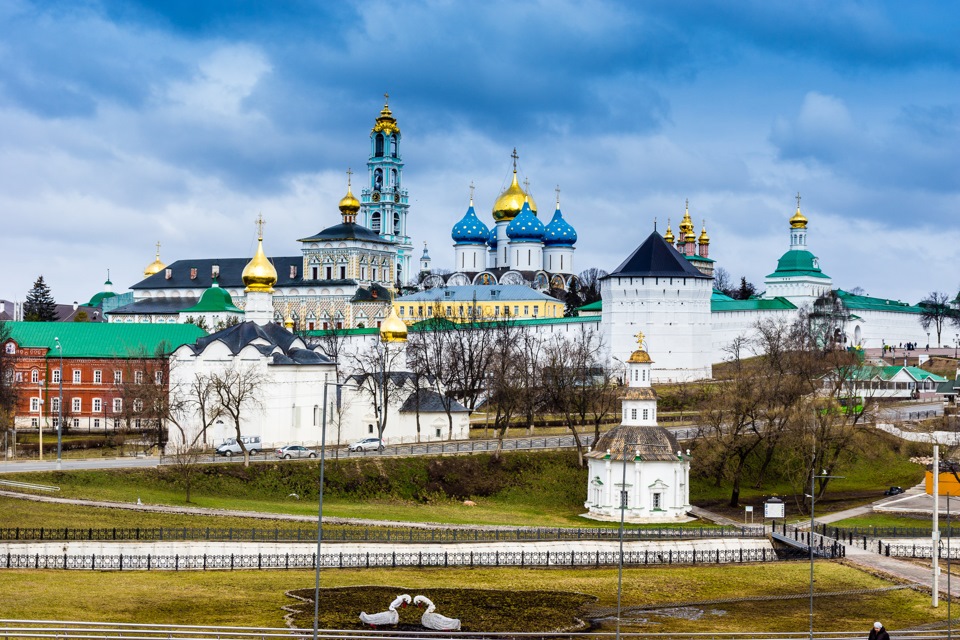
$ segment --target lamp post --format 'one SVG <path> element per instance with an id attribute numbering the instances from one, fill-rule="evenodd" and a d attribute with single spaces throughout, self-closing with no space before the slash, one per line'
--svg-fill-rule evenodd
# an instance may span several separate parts
<path id="1" fill-rule="evenodd" d="M 820 475 L 816 474 L 816 454 L 814 451 L 811 470 L 811 514 L 810 529 L 808 545 L 809 549 L 810 569 L 809 612 L 809 638 L 813 640 L 814 634 L 814 546 L 815 524 L 815 500 L 816 490 L 815 483 L 817 479 L 842 479 L 844 476 L 835 476 L 827 474 L 825 469 Z"/>
<path id="2" fill-rule="evenodd" d="M 57 434 L 57 458 L 56 465 L 57 471 L 61 469 L 62 440 L 63 404 L 63 375 L 64 377 L 62 347 L 58 337 L 55 337 L 55 347 L 58 351 L 60 363 L 59 374 L 59 390 L 58 411 Z"/>

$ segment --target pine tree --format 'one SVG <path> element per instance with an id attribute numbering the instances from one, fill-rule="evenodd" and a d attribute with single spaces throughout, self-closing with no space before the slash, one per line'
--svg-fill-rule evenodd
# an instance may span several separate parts
<path id="1" fill-rule="evenodd" d="M 28 293 L 23 307 L 24 319 L 28 321 L 51 322 L 57 320 L 56 304 L 48 286 L 46 284 L 42 275 L 40 275 Z"/>

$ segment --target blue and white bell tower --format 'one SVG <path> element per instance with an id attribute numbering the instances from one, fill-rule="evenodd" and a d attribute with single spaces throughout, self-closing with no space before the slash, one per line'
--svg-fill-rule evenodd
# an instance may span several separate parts
<path id="1" fill-rule="evenodd" d="M 411 265 L 413 247 L 408 233 L 407 218 L 409 207 L 407 190 L 403 186 L 402 175 L 403 163 L 400 151 L 401 131 L 387 103 L 389 96 L 385 94 L 385 103 L 370 134 L 371 147 L 368 162 L 368 182 L 361 192 L 360 224 L 379 234 L 384 238 L 395 243 L 397 252 L 395 281 L 405 284 L 412 278 Z"/>

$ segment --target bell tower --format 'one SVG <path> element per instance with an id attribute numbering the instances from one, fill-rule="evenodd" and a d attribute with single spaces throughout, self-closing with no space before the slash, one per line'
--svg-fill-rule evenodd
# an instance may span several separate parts
<path id="1" fill-rule="evenodd" d="M 403 186 L 402 174 L 403 164 L 400 147 L 402 133 L 388 105 L 388 94 L 384 94 L 385 103 L 370 134 L 370 153 L 367 164 L 368 170 L 368 181 L 361 190 L 361 208 L 358 222 L 396 244 L 396 272 L 391 280 L 405 284 L 412 278 L 411 265 L 413 248 L 407 226 L 407 217 L 409 206 L 407 190 Z"/>

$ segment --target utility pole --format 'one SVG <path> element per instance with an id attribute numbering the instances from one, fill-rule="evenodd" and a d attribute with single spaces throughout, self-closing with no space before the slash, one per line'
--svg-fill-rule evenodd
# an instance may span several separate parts
<path id="1" fill-rule="evenodd" d="M 932 477 L 933 508 L 932 511 L 932 570 L 933 574 L 932 579 L 932 607 L 937 608 L 939 604 L 939 540 L 940 536 L 939 527 L 939 445 L 934 443 L 933 452 Z"/>

